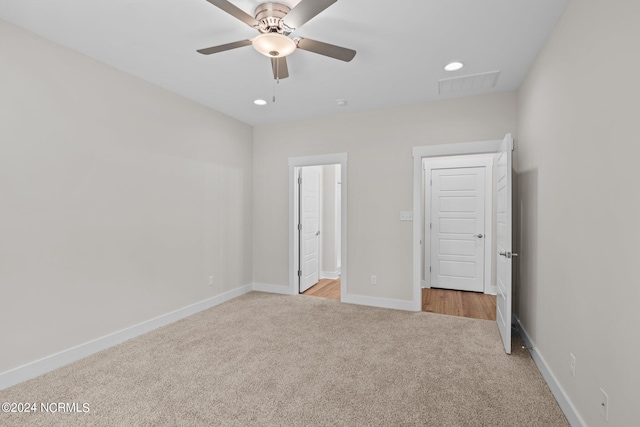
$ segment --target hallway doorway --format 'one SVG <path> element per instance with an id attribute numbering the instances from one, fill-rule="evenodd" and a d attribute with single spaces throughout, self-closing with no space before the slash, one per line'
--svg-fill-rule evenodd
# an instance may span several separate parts
<path id="1" fill-rule="evenodd" d="M 485 256 L 485 263 L 492 259 L 491 268 L 485 269 L 485 274 L 495 275 L 495 282 L 485 282 L 485 286 L 496 286 L 496 320 L 506 353 L 511 354 L 512 298 L 513 281 L 512 277 L 513 259 L 518 253 L 513 253 L 512 228 L 513 152 L 514 147 L 512 135 L 507 133 L 502 140 L 482 141 L 413 147 L 414 171 L 414 218 L 426 218 L 431 210 L 425 208 L 425 201 L 432 200 L 425 195 L 425 159 L 434 160 L 444 157 L 494 154 L 494 179 L 491 188 L 495 197 L 492 204 L 495 208 L 491 214 L 492 222 L 495 226 L 495 232 L 486 234 L 474 231 L 465 235 L 485 240 L 485 254 L 490 253 L 491 257 Z M 422 310 L 422 288 L 431 288 L 431 283 L 427 283 L 433 271 L 431 264 L 431 231 L 440 233 L 444 229 L 434 230 L 432 221 L 423 225 L 422 221 L 414 221 L 413 232 L 413 306 L 415 311 Z M 495 238 L 492 245 L 487 242 L 488 238 Z M 467 275 L 471 275 L 471 267 Z"/>
<path id="2" fill-rule="evenodd" d="M 347 279 L 346 251 L 347 185 L 347 153 L 338 154 L 302 157 L 289 159 L 290 180 L 290 294 L 308 294 L 327 293 L 326 285 L 331 281 L 332 297 L 339 300 L 346 293 Z"/>

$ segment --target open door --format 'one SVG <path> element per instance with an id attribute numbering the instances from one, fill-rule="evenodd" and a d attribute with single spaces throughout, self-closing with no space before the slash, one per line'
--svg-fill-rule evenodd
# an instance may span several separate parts
<path id="1" fill-rule="evenodd" d="M 517 254 L 512 253 L 512 163 L 513 141 L 511 134 L 507 134 L 502 142 L 498 151 L 495 190 L 497 201 L 496 215 L 497 219 L 497 228 L 496 232 L 497 242 L 497 285 L 496 318 L 506 353 L 511 354 L 511 329 L 512 307 L 512 260 Z"/>
<path id="2" fill-rule="evenodd" d="M 299 293 L 302 293 L 314 285 L 318 283 L 320 271 L 319 257 L 320 241 L 320 205 L 322 170 L 322 166 L 310 166 L 301 168 L 299 183 L 300 189 L 300 197 L 299 216 L 300 220 L 299 231 L 299 246 L 300 250 L 299 261 L 300 270 L 299 275 Z"/>

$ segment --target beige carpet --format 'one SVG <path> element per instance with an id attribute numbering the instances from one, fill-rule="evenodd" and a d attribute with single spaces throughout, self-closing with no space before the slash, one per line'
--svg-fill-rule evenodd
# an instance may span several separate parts
<path id="1" fill-rule="evenodd" d="M 525 349 L 516 348 L 512 356 L 504 354 L 495 322 L 424 313 L 412 313 L 344 304 L 316 297 L 275 295 L 253 292 L 32 380 L 0 392 L 0 402 L 72 402 L 89 405 L 89 413 L 36 413 L 20 414 L 0 412 L 0 426 L 227 426 L 270 425 L 283 426 L 565 426 L 569 425 Z"/>

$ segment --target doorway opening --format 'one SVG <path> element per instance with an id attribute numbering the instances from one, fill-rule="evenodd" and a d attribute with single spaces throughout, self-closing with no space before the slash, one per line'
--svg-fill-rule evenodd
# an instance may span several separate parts
<path id="1" fill-rule="evenodd" d="M 329 155 L 289 158 L 290 178 L 290 293 L 316 296 L 339 300 L 346 294 L 347 279 L 346 256 L 346 153 Z"/>
<path id="2" fill-rule="evenodd" d="M 423 159 L 424 181 L 424 248 L 422 288 L 434 288 L 481 293 L 495 295 L 495 257 L 493 253 L 495 210 L 495 202 L 493 196 L 494 161 L 497 154 L 477 154 Z"/>
<path id="3" fill-rule="evenodd" d="M 477 281 L 491 272 L 490 286 L 494 286 L 496 297 L 496 321 L 506 352 L 511 354 L 512 294 L 512 266 L 514 254 L 512 250 L 512 162 L 513 138 L 509 133 L 501 140 L 460 143 L 417 147 L 413 148 L 414 168 L 413 216 L 423 220 L 413 222 L 413 309 L 420 312 L 423 307 L 423 287 L 431 289 L 431 280 L 438 286 L 444 281 L 448 287 L 461 289 L 465 286 L 478 286 Z M 486 180 L 486 175 L 464 172 L 465 167 L 454 166 L 459 169 L 450 173 L 436 173 L 435 178 L 447 177 L 446 186 L 437 189 L 438 195 L 444 198 L 435 209 L 430 206 L 433 202 L 430 192 L 427 197 L 426 176 L 425 163 L 442 161 L 447 157 L 480 155 L 491 155 L 494 160 L 492 190 L 496 202 L 489 202 L 493 208 L 490 215 L 494 232 L 489 233 L 492 243 L 488 246 L 485 233 L 477 230 L 487 218 L 486 210 L 477 207 L 472 201 L 480 198 L 478 193 L 473 194 L 471 183 Z M 485 259 L 474 258 L 473 262 L 468 261 L 479 252 L 481 248 Z M 472 211 L 485 212 L 484 216 L 465 216 Z M 439 215 L 436 229 L 433 219 L 425 220 Z M 434 278 L 434 263 L 441 263 L 437 267 Z M 431 169 L 429 180 L 435 179 Z M 491 267 L 485 268 L 486 262 L 491 262 Z M 428 198 L 430 210 L 425 208 Z M 449 288 L 448 292 L 460 292 Z"/>

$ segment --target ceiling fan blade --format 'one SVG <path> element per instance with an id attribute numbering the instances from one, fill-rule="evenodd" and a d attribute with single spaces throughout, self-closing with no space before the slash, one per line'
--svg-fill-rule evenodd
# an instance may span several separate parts
<path id="1" fill-rule="evenodd" d="M 197 52 L 206 55 L 208 55 L 237 48 L 247 46 L 252 44 L 252 40 L 243 40 L 235 42 L 221 45 L 210 47 L 197 50 Z"/>
<path id="2" fill-rule="evenodd" d="M 356 56 L 356 51 L 338 46 L 305 38 L 300 38 L 297 42 L 297 47 L 300 49 L 312 52 L 347 62 L 351 61 Z"/>
<path id="3" fill-rule="evenodd" d="M 287 64 L 286 57 L 279 58 L 271 58 L 271 62 L 273 71 L 274 79 L 283 79 L 289 77 L 288 69 Z"/>
<path id="4" fill-rule="evenodd" d="M 256 19 L 228 1 L 226 0 L 206 0 L 210 3 L 238 19 L 248 25 L 255 28 L 260 25 Z"/>
<path id="5" fill-rule="evenodd" d="M 290 28 L 297 29 L 327 8 L 338 0 L 301 0 L 283 19 L 284 23 Z"/>

